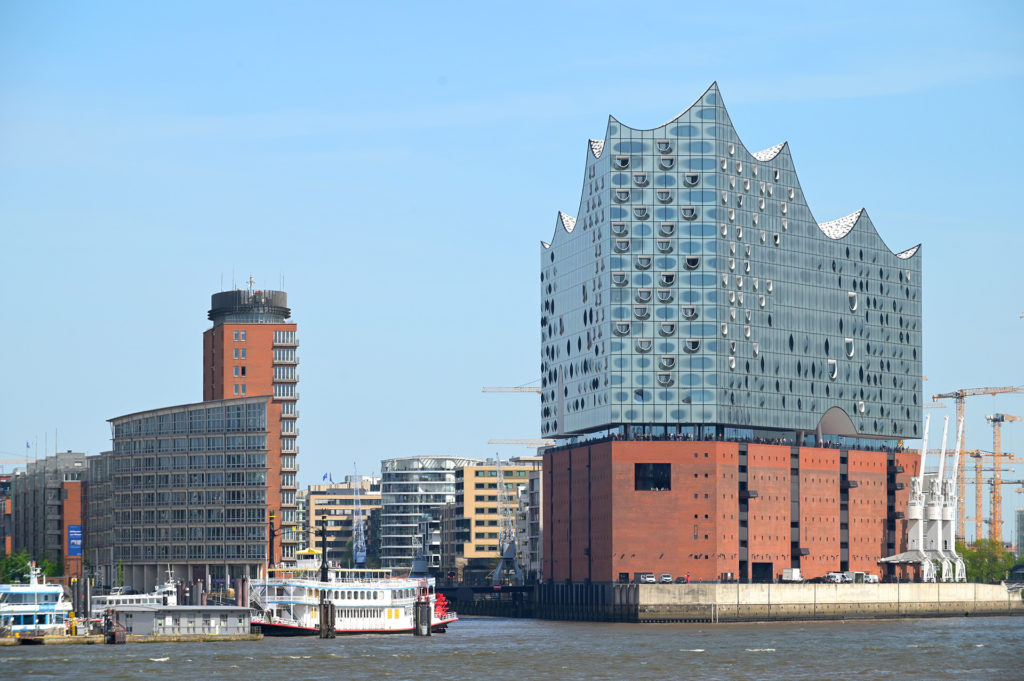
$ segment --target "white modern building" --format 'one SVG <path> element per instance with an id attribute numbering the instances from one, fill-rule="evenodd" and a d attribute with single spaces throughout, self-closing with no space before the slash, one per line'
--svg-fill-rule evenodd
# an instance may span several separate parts
<path id="1" fill-rule="evenodd" d="M 517 560 L 527 582 L 543 581 L 542 570 L 543 561 L 542 548 L 542 531 L 543 527 L 542 510 L 542 471 L 531 471 L 526 485 L 520 489 L 516 519 L 517 551 Z"/>
<path id="2" fill-rule="evenodd" d="M 480 459 L 438 455 L 384 459 L 381 464 L 381 520 L 379 530 L 380 561 L 383 568 L 409 569 L 422 542 L 420 525 L 426 515 L 428 541 L 425 553 L 428 568 L 440 568 L 440 508 L 447 503 L 454 503 L 456 495 L 456 469 L 481 463 Z"/>

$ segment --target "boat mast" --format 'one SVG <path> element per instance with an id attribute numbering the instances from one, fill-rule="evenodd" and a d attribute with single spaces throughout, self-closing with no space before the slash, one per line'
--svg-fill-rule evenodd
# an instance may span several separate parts
<path id="1" fill-rule="evenodd" d="M 354 521 L 353 528 L 354 532 L 353 543 L 354 568 L 359 569 L 364 569 L 366 565 L 366 555 L 367 551 L 364 533 L 363 519 L 360 495 L 361 491 L 360 486 L 360 478 L 357 472 L 356 464 L 353 464 L 354 472 L 353 480 L 354 496 Z"/>

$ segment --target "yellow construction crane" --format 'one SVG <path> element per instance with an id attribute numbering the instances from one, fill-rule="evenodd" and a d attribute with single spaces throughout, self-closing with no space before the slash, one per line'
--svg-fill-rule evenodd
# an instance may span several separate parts
<path id="1" fill-rule="evenodd" d="M 1003 423 L 1014 422 L 1021 422 L 1021 417 L 1008 414 L 997 413 L 986 415 L 986 420 L 993 426 L 993 472 L 991 496 L 992 519 L 989 538 L 1002 543 L 1002 498 L 1001 489 L 1002 481 L 1001 477 L 1002 473 L 1001 466 L 1003 456 L 1001 448 L 1001 427 Z"/>
<path id="2" fill-rule="evenodd" d="M 955 399 L 956 412 L 954 423 L 965 423 L 965 399 L 970 396 L 987 395 L 994 395 L 1008 393 L 1024 393 L 1024 386 L 1011 386 L 1007 387 L 988 387 L 957 390 L 953 392 L 933 395 L 932 400 L 949 399 Z M 965 467 L 961 467 L 957 474 L 957 493 L 958 497 L 957 520 L 957 526 L 955 532 L 956 540 L 965 541 L 966 535 L 966 505 L 965 501 L 966 483 Z M 966 425 L 963 425 L 963 443 L 967 443 Z"/>
<path id="3" fill-rule="evenodd" d="M 974 485 L 975 489 L 975 514 L 972 518 L 975 523 L 975 539 L 983 538 L 983 523 L 988 522 L 991 530 L 992 519 L 985 521 L 983 513 L 984 485 L 992 481 L 986 481 L 982 475 L 986 472 L 994 472 L 995 468 L 985 468 L 986 459 L 991 463 L 995 453 L 982 450 L 969 450 L 963 453 L 965 457 L 970 457 L 974 459 L 975 475 Z M 1016 457 L 1012 454 L 1005 454 L 1000 458 L 1014 461 Z M 1003 471 L 1000 465 L 1000 475 Z"/>

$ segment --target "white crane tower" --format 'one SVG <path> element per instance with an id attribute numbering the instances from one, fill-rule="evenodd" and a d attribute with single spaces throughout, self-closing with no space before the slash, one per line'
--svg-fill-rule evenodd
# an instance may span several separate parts
<path id="1" fill-rule="evenodd" d="M 925 468 L 930 420 L 930 414 L 926 418 L 922 445 L 921 466 L 918 475 L 912 478 L 907 510 L 908 551 L 880 560 L 881 563 L 921 565 L 923 582 L 965 582 L 966 578 L 963 560 L 956 552 L 954 538 L 956 523 L 957 495 L 956 478 L 960 463 L 962 448 L 963 418 L 958 423 L 953 469 L 949 477 L 944 474 L 949 417 L 945 416 L 938 472 L 925 475 Z"/>

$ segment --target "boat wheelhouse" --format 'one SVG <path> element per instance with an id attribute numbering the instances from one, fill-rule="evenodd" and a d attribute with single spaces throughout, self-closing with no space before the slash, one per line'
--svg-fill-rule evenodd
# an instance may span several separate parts
<path id="1" fill-rule="evenodd" d="M 93 596 L 91 600 L 91 617 L 100 617 L 108 608 L 117 608 L 121 606 L 140 606 L 144 605 L 157 606 L 173 606 L 178 605 L 178 585 L 172 579 L 165 583 L 156 587 L 152 592 L 145 594 L 128 594 L 115 591 L 105 595 Z"/>
<path id="2" fill-rule="evenodd" d="M 30 565 L 30 584 L 0 584 L 0 636 L 37 637 L 48 635 L 64 635 L 67 631 L 67 622 L 71 619 L 72 609 L 71 603 L 66 600 L 63 587 L 58 584 L 46 584 L 41 570 L 34 564 Z"/>

